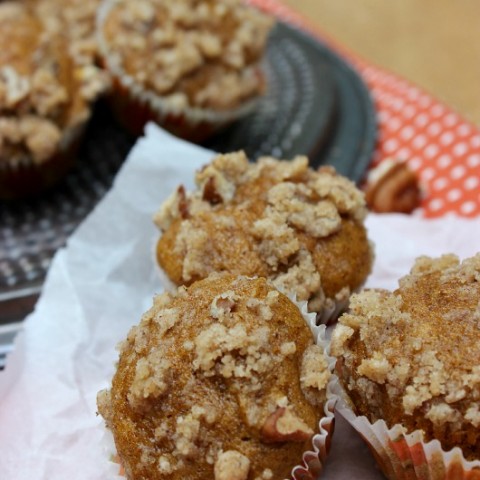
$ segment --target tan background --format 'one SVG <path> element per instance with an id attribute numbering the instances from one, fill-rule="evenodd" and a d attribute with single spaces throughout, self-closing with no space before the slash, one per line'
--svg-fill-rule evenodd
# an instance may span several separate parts
<path id="1" fill-rule="evenodd" d="M 480 126 L 480 0 L 282 0 L 288 5 L 308 18 L 326 33 L 366 59 L 414 82 L 462 114 L 469 120 Z"/>

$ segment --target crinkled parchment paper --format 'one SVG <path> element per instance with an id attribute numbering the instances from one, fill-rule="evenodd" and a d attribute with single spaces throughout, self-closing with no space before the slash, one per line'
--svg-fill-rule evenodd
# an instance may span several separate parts
<path id="1" fill-rule="evenodd" d="M 117 356 L 115 347 L 150 305 L 152 296 L 163 289 L 154 264 L 152 249 L 158 234 L 151 220 L 153 212 L 180 182 L 191 188 L 193 181 L 193 172 L 212 158 L 210 152 L 177 139 L 149 124 L 145 138 L 139 140 L 117 177 L 112 189 L 71 237 L 66 247 L 55 256 L 35 312 L 26 320 L 23 347 L 12 354 L 6 368 L 19 369 L 18 379 L 0 401 L 0 480 L 107 480 L 114 477 L 102 445 L 104 430 L 101 418 L 96 416 L 96 391 L 108 386 Z M 395 288 L 398 277 L 407 273 L 416 256 L 423 254 L 436 255 L 452 251 L 463 257 L 474 254 L 480 233 L 480 221 L 451 218 L 432 221 L 399 215 L 370 216 L 367 221 L 371 239 L 376 243 L 376 260 L 374 272 L 367 286 Z M 322 479 L 373 479 L 382 478 L 366 448 L 350 427 L 339 419 L 331 455 Z"/>

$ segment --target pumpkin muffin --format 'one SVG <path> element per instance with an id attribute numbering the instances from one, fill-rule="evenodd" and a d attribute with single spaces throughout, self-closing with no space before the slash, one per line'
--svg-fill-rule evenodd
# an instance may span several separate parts
<path id="1" fill-rule="evenodd" d="M 419 470 L 429 467 L 443 473 L 419 478 L 451 478 L 443 475 L 450 470 L 468 471 L 474 468 L 464 460 L 449 464 L 450 460 L 441 452 L 459 447 L 464 458 L 469 461 L 480 460 L 480 253 L 460 263 L 456 255 L 445 255 L 437 259 L 420 256 L 409 274 L 399 281 L 399 288 L 393 292 L 371 290 L 352 296 L 349 312 L 341 317 L 332 337 L 331 351 L 338 359 L 337 365 L 341 381 L 356 416 L 364 416 L 372 424 L 385 422 L 384 430 L 393 429 L 387 444 L 377 448 L 378 440 L 372 444 L 380 459 L 385 460 L 379 451 L 394 452 L 412 460 L 407 468 Z M 387 461 L 386 472 L 390 478 L 398 478 Z M 477 476 L 467 478 L 480 478 L 480 462 L 476 461 Z M 351 416 L 354 427 L 361 424 L 357 417 Z M 440 443 L 425 444 L 433 439 Z"/>
<path id="2" fill-rule="evenodd" d="M 255 163 L 249 163 L 243 151 L 219 156 L 195 175 L 196 190 L 188 195 L 182 185 L 164 203 L 154 217 L 154 221 L 163 233 L 157 245 L 157 262 L 175 284 L 189 284 L 216 271 L 226 271 L 236 274 L 269 277 L 276 286 L 293 293 L 302 301 L 309 301 L 309 310 L 321 313 L 319 320 L 326 322 L 346 306 L 350 294 L 362 285 L 371 269 L 373 254 L 363 222 L 366 212 L 363 194 L 347 179 L 339 175 L 330 167 L 323 167 L 317 171 L 309 169 L 307 157 L 297 157 L 291 161 L 280 161 L 269 157 L 261 158 Z"/>
<path id="3" fill-rule="evenodd" d="M 0 197 L 5 198 L 16 198 L 35 194 L 53 184 L 63 176 L 73 161 L 74 151 L 90 113 L 90 104 L 98 91 L 89 69 L 75 64 L 71 59 L 63 37 L 49 32 L 26 4 L 10 2 L 0 3 L 0 43 L 2 47 L 0 54 Z"/>
<path id="4" fill-rule="evenodd" d="M 252 110 L 254 102 L 265 89 L 265 78 L 260 64 L 264 53 L 267 36 L 274 21 L 240 0 L 207 1 L 189 0 L 170 1 L 166 0 L 104 0 L 98 18 L 98 40 L 103 63 L 114 79 L 112 105 L 121 122 L 138 135 L 148 120 L 153 120 L 179 136 L 198 141 L 206 137 L 214 131 Z"/>
<path id="5" fill-rule="evenodd" d="M 320 420 L 328 415 L 328 428 L 333 427 L 333 405 L 329 402 L 324 410 L 332 366 L 320 343 L 313 343 L 319 328 L 300 312 L 299 307 L 264 280 L 217 274 L 187 287 L 180 287 L 175 294 L 166 293 L 155 298 L 153 307 L 144 315 L 139 326 L 133 327 L 120 349 L 120 360 L 110 388 L 98 394 L 98 409 L 112 433 L 120 460 L 128 479 L 252 480 L 289 478 L 293 467 L 301 468 L 302 478 L 315 478 L 319 468 L 319 450 L 325 449 L 326 440 L 319 435 Z M 304 455 L 312 462 L 308 468 L 301 466 L 303 453 L 312 448 L 312 439 L 318 450 Z"/>

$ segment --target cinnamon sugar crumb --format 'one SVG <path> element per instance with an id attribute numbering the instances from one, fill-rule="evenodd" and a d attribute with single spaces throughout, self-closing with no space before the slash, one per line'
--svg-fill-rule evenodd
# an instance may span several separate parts
<path id="1" fill-rule="evenodd" d="M 169 386 L 168 374 L 171 364 L 168 360 L 164 358 L 160 349 L 152 352 L 145 358 L 139 359 L 135 369 L 135 374 L 128 397 L 129 402 L 134 409 L 145 405 L 145 401 L 158 398 L 166 392 Z"/>
<path id="2" fill-rule="evenodd" d="M 320 346 L 314 344 L 307 348 L 304 353 L 302 358 L 300 382 L 302 390 L 304 394 L 312 404 L 321 405 L 325 400 L 325 394 L 326 388 L 331 376 L 326 358 L 322 349 Z"/>
<path id="3" fill-rule="evenodd" d="M 250 460 L 245 456 L 239 452 L 234 450 L 230 450 L 222 453 L 218 457 L 214 469 L 214 476 L 215 480 L 247 480 L 250 467 Z"/>
<path id="4" fill-rule="evenodd" d="M 229 329 L 221 324 L 212 324 L 209 328 L 199 334 L 195 340 L 195 349 L 196 357 L 193 363 L 195 369 L 201 370 L 207 376 L 218 374 L 226 378 L 235 377 L 244 377 L 249 378 L 256 373 L 262 373 L 272 366 L 272 358 L 269 352 L 269 346 L 270 330 L 265 326 L 248 333 L 243 325 L 237 325 Z"/>

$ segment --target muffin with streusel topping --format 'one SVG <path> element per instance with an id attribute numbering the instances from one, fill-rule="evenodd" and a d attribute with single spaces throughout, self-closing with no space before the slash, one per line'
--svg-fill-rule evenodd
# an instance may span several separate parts
<path id="1" fill-rule="evenodd" d="M 436 259 L 422 257 L 417 260 L 410 273 L 399 281 L 399 288 L 393 292 L 370 290 L 352 297 L 350 311 L 341 317 L 332 337 L 331 352 L 339 358 L 337 363 L 341 383 L 345 390 L 347 402 L 341 410 L 369 443 L 376 453 L 387 476 L 393 478 L 480 478 L 480 253 L 460 263 L 456 255 L 445 255 Z"/>
<path id="2" fill-rule="evenodd" d="M 273 23 L 272 19 L 240 0 L 207 1 L 187 0 L 172 1 L 166 0 L 104 0 L 100 10 L 98 20 L 98 36 L 100 51 L 106 69 L 112 74 L 114 81 L 112 104 L 118 118 L 134 133 L 139 134 L 148 120 L 153 120 L 179 136 L 197 141 L 204 139 L 216 130 L 252 110 L 255 101 L 264 90 L 265 80 L 261 64 L 269 31 Z"/>
<path id="3" fill-rule="evenodd" d="M 180 287 L 175 294 L 166 293 L 155 298 L 153 307 L 144 315 L 140 324 L 132 329 L 120 348 L 120 360 L 110 388 L 98 394 L 98 409 L 112 433 L 119 458 L 128 479 L 252 480 L 294 478 L 315 479 L 327 452 L 333 420 L 333 401 L 327 388 L 331 376 L 332 360 L 324 353 L 323 327 L 315 327 L 313 316 L 302 312 L 299 307 L 265 280 L 216 274 L 189 287 Z M 313 442 L 317 453 L 311 451 Z"/>
<path id="4" fill-rule="evenodd" d="M 90 114 L 90 104 L 97 93 L 95 81 L 88 69 L 74 63 L 71 59 L 63 36 L 53 34 L 47 30 L 31 8 L 22 3 L 6 2 L 0 4 L 0 110 L 0 196 L 5 199 L 22 197 L 35 194 L 59 180 L 71 165 L 74 155 L 74 148 L 79 141 L 80 135 Z"/>
<path id="5" fill-rule="evenodd" d="M 157 260 L 162 269 L 176 285 L 189 284 L 216 271 L 226 271 L 236 274 L 269 277 L 276 286 L 294 294 L 302 301 L 308 301 L 310 310 L 319 313 L 319 321 L 326 322 L 334 318 L 347 304 L 350 294 L 362 285 L 371 269 L 373 254 L 364 224 L 366 211 L 364 197 L 351 181 L 335 172 L 332 167 L 324 167 L 316 171 L 308 167 L 307 157 L 297 157 L 291 161 L 280 161 L 269 157 L 261 158 L 255 163 L 249 163 L 243 151 L 219 156 L 195 175 L 196 190 L 188 195 L 182 185 L 164 203 L 153 218 L 162 233 L 157 245 Z"/>

